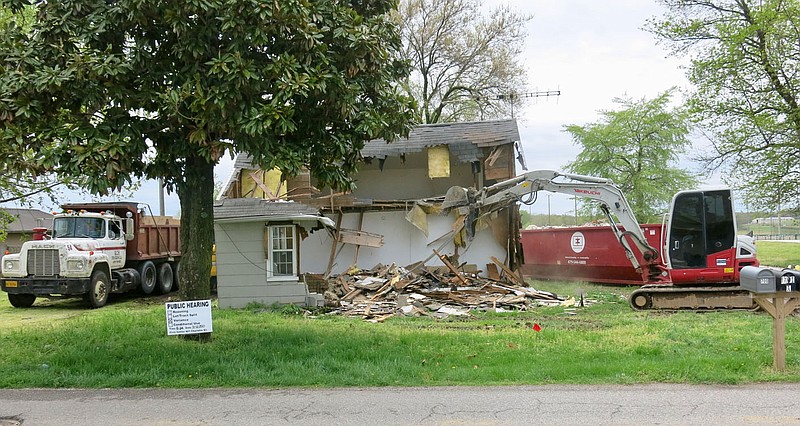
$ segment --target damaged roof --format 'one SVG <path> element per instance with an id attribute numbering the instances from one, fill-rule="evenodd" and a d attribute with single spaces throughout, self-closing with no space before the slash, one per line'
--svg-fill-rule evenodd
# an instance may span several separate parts
<path id="1" fill-rule="evenodd" d="M 452 153 L 462 161 L 477 161 L 480 157 L 480 148 L 511 144 L 520 140 L 519 132 L 516 120 L 512 119 L 488 121 L 430 124 L 418 125 L 410 133 L 408 138 L 401 138 L 389 143 L 382 139 L 376 139 L 367 142 L 361 152 L 362 157 L 383 158 L 409 153 L 420 152 L 429 147 L 440 145 L 449 145 Z M 234 174 L 243 169 L 254 169 L 250 155 L 244 152 L 237 155 L 234 165 Z"/>
<path id="2" fill-rule="evenodd" d="M 276 221 L 285 220 L 314 220 L 331 227 L 335 224 L 327 217 L 321 216 L 317 208 L 297 202 L 275 201 L 257 198 L 228 198 L 215 201 L 214 206 L 214 221 L 224 221 L 228 222 L 241 221 L 268 220 Z"/>
<path id="3" fill-rule="evenodd" d="M 510 144 L 520 140 L 519 131 L 515 119 L 490 121 L 446 123 L 419 125 L 412 130 L 407 139 L 402 138 L 389 143 L 382 139 L 376 139 L 367 142 L 361 152 L 363 157 L 381 158 L 415 152 L 420 152 L 429 147 L 440 145 L 449 145 L 451 153 L 455 155 L 462 161 L 477 161 L 480 157 L 479 148 Z"/>
<path id="4" fill-rule="evenodd" d="M 431 124 L 418 125 L 410 133 L 408 138 L 401 138 L 390 143 L 382 139 L 376 139 L 367 142 L 361 152 L 362 157 L 379 159 L 411 153 L 421 152 L 426 148 L 439 145 L 448 145 L 450 153 L 461 162 L 467 163 L 482 160 L 484 156 L 480 153 L 482 148 L 511 144 L 520 141 L 519 130 L 515 119 L 501 120 Z M 252 164 L 251 156 L 245 152 L 241 152 L 236 156 L 232 172 L 219 196 L 221 197 L 229 192 L 242 170 L 251 170 L 259 168 Z"/>

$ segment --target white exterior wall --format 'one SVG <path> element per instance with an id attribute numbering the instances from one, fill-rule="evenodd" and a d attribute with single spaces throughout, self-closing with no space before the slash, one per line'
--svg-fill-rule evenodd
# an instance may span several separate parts
<path id="1" fill-rule="evenodd" d="M 380 248 L 362 246 L 359 250 L 357 264 L 360 268 L 369 269 L 378 264 L 405 266 L 424 260 L 433 254 L 433 248 L 443 254 L 453 254 L 454 248 L 453 240 L 447 240 L 447 244 L 441 248 L 441 242 L 428 246 L 429 243 L 439 238 L 450 230 L 454 221 L 453 216 L 428 215 L 428 237 L 405 219 L 405 212 L 364 212 L 362 231 L 384 235 L 384 245 Z M 506 256 L 506 248 L 496 240 L 490 227 L 478 233 L 467 248 L 459 248 L 459 261 L 476 264 L 479 270 L 485 270 L 485 265 L 493 255 L 502 261 Z M 331 249 L 332 240 L 328 233 L 316 232 L 301 242 L 300 271 L 322 274 L 326 272 Z M 344 272 L 354 264 L 356 245 L 344 244 L 335 259 L 332 273 L 337 274 Z M 348 213 L 343 216 L 341 228 L 358 229 L 359 213 Z M 442 266 L 442 263 L 435 255 L 425 263 L 430 266 Z"/>
<path id="2" fill-rule="evenodd" d="M 454 245 L 450 239 L 444 247 L 440 242 L 430 246 L 427 245 L 451 230 L 455 216 L 428 215 L 428 237 L 405 219 L 406 211 L 365 211 L 361 228 L 359 228 L 359 213 L 346 213 L 342 219 L 341 228 L 364 231 L 384 235 L 384 246 L 379 248 L 361 246 L 358 253 L 357 267 L 369 269 L 378 264 L 405 266 L 427 259 L 436 248 L 442 254 L 454 254 Z M 356 178 L 357 188 L 353 194 L 356 198 L 380 200 L 411 200 L 445 194 L 451 186 L 469 187 L 475 185 L 471 164 L 459 162 L 451 153 L 450 165 L 451 177 L 429 179 L 427 167 L 427 152 L 423 151 L 406 155 L 406 162 L 397 157 L 387 157 L 381 171 L 378 160 L 362 165 Z M 498 243 L 490 228 L 481 231 L 467 248 L 459 248 L 459 261 L 477 265 L 479 270 L 484 270 L 492 255 L 503 261 L 507 255 L 505 238 L 507 231 L 503 230 L 503 241 Z M 300 271 L 322 274 L 326 272 L 330 256 L 332 240 L 329 234 L 324 232 L 315 232 L 301 243 Z M 356 245 L 344 244 L 335 259 L 332 273 L 337 274 L 344 272 L 355 263 Z M 430 266 L 444 266 L 435 255 L 425 263 Z M 413 207 L 413 201 L 409 201 L 407 211 Z M 336 215 L 328 215 L 332 220 L 336 221 Z"/>
<path id="3" fill-rule="evenodd" d="M 252 302 L 265 304 L 284 303 L 304 304 L 307 291 L 305 283 L 301 281 L 267 281 L 264 236 L 265 222 L 229 223 L 216 223 L 214 227 L 217 259 L 217 289 L 220 308 L 241 308 Z"/>

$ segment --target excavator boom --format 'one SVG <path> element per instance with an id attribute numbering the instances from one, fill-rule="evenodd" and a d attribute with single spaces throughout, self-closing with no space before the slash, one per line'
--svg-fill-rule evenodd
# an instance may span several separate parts
<path id="1" fill-rule="evenodd" d="M 442 206 L 445 212 L 455 209 L 466 218 L 467 236 L 473 235 L 475 223 L 481 218 L 517 202 L 531 204 L 540 190 L 597 200 L 611 225 L 611 229 L 631 264 L 642 277 L 642 287 L 634 291 L 629 300 L 633 309 L 751 309 L 754 305 L 749 293 L 738 287 L 738 271 L 745 265 L 758 265 L 754 245 L 744 243 L 736 235 L 735 222 L 730 190 L 686 191 L 677 193 L 672 202 L 667 230 L 660 248 L 652 247 L 648 242 L 623 192 L 609 179 L 566 173 L 550 170 L 535 170 L 478 190 L 455 187 L 449 189 Z"/>
<path id="2" fill-rule="evenodd" d="M 634 268 L 642 274 L 643 283 L 662 284 L 670 283 L 669 271 L 660 261 L 659 250 L 649 245 L 624 194 L 608 179 L 559 172 L 551 170 L 535 170 L 505 181 L 499 182 L 480 191 L 458 187 L 450 188 L 443 203 L 443 209 L 448 210 L 458 208 L 467 218 L 468 235 L 474 234 L 469 229 L 479 218 L 490 214 L 528 197 L 534 199 L 539 190 L 570 195 L 595 200 L 601 203 L 601 207 L 612 226 L 612 230 Z M 633 247 L 640 252 L 643 262 L 639 262 L 634 252 Z"/>

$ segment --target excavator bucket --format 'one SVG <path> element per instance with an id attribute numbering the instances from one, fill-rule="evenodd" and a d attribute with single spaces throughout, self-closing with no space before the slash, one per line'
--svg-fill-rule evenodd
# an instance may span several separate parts
<path id="1" fill-rule="evenodd" d="M 451 209 L 470 205 L 470 200 L 468 194 L 468 190 L 464 188 L 456 186 L 452 186 L 447 192 L 444 200 L 442 204 L 442 210 L 449 212 Z"/>

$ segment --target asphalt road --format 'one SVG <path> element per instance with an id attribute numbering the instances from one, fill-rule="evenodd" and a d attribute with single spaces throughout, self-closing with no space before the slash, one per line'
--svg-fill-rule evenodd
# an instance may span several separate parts
<path id="1" fill-rule="evenodd" d="M 563 386 L 394 388 L 300 389 L 278 390 L 244 389 L 119 389 L 94 390 L 46 389 L 0 390 L 0 426 L 19 425 L 277 425 L 287 424 L 320 425 L 510 425 L 535 424 L 558 425 L 633 425 L 656 424 L 707 425 L 775 425 L 800 424 L 800 384 L 771 384 L 740 386 L 698 386 L 657 384 L 622 386 Z"/>

